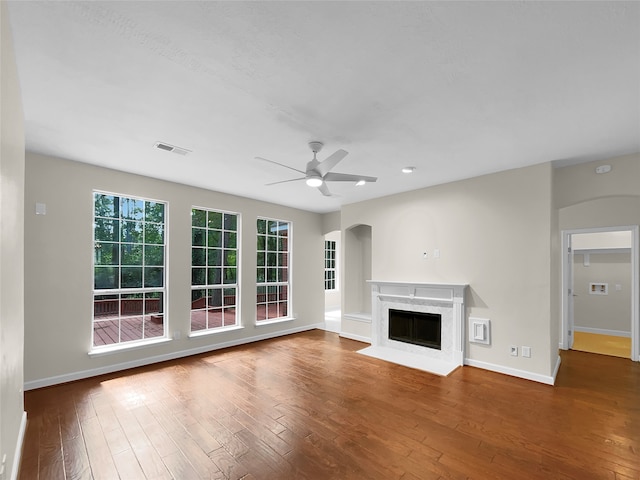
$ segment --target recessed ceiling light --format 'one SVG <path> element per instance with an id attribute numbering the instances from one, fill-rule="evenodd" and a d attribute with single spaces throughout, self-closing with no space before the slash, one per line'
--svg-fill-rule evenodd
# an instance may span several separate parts
<path id="1" fill-rule="evenodd" d="M 602 166 L 598 166 L 595 170 L 596 173 L 599 174 L 609 173 L 611 170 L 611 165 L 600 165 Z"/>
<path id="2" fill-rule="evenodd" d="M 402 168 L 402 172 L 406 174 L 413 173 L 416 169 L 417 168 L 412 166 L 409 166 Z"/>
<path id="3" fill-rule="evenodd" d="M 180 147 L 179 147 L 162 142 L 156 142 L 154 146 L 158 149 L 174 153 L 181 155 L 187 155 L 187 154 L 192 152 L 193 151 Z"/>

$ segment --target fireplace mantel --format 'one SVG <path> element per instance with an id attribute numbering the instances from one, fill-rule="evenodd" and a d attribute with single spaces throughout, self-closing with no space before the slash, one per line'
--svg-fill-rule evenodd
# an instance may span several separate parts
<path id="1" fill-rule="evenodd" d="M 370 280 L 372 291 L 372 325 L 371 346 L 359 351 L 366 355 L 445 376 L 463 364 L 464 354 L 464 298 L 467 284 L 434 283 L 404 281 L 386 281 Z M 440 314 L 442 318 L 442 350 L 436 350 L 426 347 L 408 344 L 389 339 L 388 330 L 388 313 L 390 308 L 411 311 Z"/>

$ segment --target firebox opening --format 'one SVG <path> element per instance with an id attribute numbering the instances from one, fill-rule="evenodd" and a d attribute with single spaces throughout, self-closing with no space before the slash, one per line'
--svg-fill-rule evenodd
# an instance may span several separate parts
<path id="1" fill-rule="evenodd" d="M 389 309 L 389 339 L 436 349 L 441 351 L 441 315 L 437 314 L 408 311 Z"/>

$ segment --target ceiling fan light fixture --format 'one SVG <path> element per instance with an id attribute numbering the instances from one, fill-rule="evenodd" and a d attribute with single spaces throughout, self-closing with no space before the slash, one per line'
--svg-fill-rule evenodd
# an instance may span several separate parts
<path id="1" fill-rule="evenodd" d="M 366 184 L 366 181 L 364 180 L 358 180 L 355 185 L 358 186 L 362 186 Z"/>
<path id="2" fill-rule="evenodd" d="M 319 176 L 309 176 L 306 180 L 306 184 L 311 187 L 318 187 L 322 185 L 323 181 L 321 177 Z"/>

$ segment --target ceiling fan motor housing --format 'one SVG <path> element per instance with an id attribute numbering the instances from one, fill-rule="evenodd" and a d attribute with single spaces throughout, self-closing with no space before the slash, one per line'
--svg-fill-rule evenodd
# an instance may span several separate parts
<path id="1" fill-rule="evenodd" d="M 323 143 L 318 141 L 313 141 L 309 142 L 309 144 L 310 149 L 315 153 L 316 153 L 320 152 L 323 146 Z"/>

